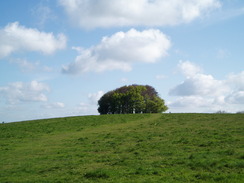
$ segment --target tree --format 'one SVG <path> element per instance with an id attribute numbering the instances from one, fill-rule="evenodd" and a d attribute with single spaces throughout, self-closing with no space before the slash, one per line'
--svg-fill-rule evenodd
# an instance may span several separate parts
<path id="1" fill-rule="evenodd" d="M 146 85 L 131 85 L 127 86 L 124 86 L 108 92 L 103 95 L 98 102 L 98 112 L 101 114 L 116 114 L 137 113 L 160 113 L 166 111 L 168 108 L 165 104 L 163 99 L 161 99 L 156 91 L 152 86 Z"/>

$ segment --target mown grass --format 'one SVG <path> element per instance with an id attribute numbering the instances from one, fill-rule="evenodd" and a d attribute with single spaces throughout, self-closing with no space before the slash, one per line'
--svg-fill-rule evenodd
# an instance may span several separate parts
<path id="1" fill-rule="evenodd" d="M 244 123 L 244 114 L 131 114 L 129 115 L 115 115 L 72 117 L 67 118 L 40 120 L 18 123 L 0 124 L 0 182 L 46 183 L 61 182 L 122 182 L 126 183 L 143 182 L 228 182 L 244 182 L 244 145 L 243 141 Z"/>

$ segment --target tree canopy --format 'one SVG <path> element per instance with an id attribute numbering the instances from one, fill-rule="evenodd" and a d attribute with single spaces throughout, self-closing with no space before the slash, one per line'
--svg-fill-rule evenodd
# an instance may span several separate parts
<path id="1" fill-rule="evenodd" d="M 137 113 L 160 113 L 166 111 L 168 108 L 165 104 L 164 100 L 159 97 L 157 92 L 156 91 L 152 86 L 146 85 L 130 85 L 128 86 L 124 86 L 108 92 L 103 95 L 98 102 L 99 107 L 98 108 L 98 112 L 101 114 L 116 114 Z"/>

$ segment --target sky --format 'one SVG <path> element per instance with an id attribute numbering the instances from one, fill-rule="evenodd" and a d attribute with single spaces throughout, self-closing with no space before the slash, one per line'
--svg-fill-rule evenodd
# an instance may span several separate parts
<path id="1" fill-rule="evenodd" d="M 8 122 L 68 116 L 97 115 L 97 102 L 101 96 L 107 92 L 125 85 L 137 84 L 153 86 L 169 108 L 167 112 L 178 113 L 213 113 L 219 111 L 224 111 L 233 113 L 244 111 L 244 0 L 115 0 L 9 0 L 0 2 L 0 122 Z"/>

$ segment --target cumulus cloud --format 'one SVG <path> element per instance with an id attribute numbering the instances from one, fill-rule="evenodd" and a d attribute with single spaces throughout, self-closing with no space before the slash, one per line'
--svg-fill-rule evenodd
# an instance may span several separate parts
<path id="1" fill-rule="evenodd" d="M 28 83 L 21 82 L 17 82 L 11 83 L 6 86 L 0 87 L 0 97 L 5 100 L 10 104 L 14 104 L 22 102 L 44 102 L 48 100 L 46 94 L 45 96 L 45 92 L 49 91 L 49 87 L 45 84 L 37 81 L 32 81 Z"/>
<path id="2" fill-rule="evenodd" d="M 226 88 L 225 84 L 221 81 L 214 79 L 212 75 L 198 74 L 188 78 L 183 82 L 171 90 L 170 89 L 170 94 L 172 95 L 185 96 L 196 95 L 215 96 L 221 95 L 221 94 L 226 92 L 226 89 L 228 92 L 228 88 Z"/>
<path id="3" fill-rule="evenodd" d="M 59 0 L 59 4 L 64 7 L 65 11 L 73 22 L 83 28 L 109 27 L 120 26 L 156 26 L 175 25 L 183 23 L 187 23 L 192 21 L 197 18 L 202 16 L 217 8 L 221 7 L 220 0 L 169 0 L 171 1 L 165 0 L 118 0 L 114 1 L 108 0 L 102 0 L 98 1 L 92 0 Z"/>
<path id="4" fill-rule="evenodd" d="M 193 63 L 189 61 L 179 61 L 178 68 L 181 73 L 187 77 L 195 76 L 197 74 L 202 72 L 202 69 L 200 67 Z"/>
<path id="5" fill-rule="evenodd" d="M 194 95 L 203 96 L 218 96 L 223 94 L 229 91 L 229 88 L 226 86 L 224 81 L 220 81 L 215 79 L 212 75 L 208 75 L 203 73 L 201 68 L 195 64 L 189 61 L 180 61 L 178 65 L 178 67 L 181 72 L 186 78 L 183 82 L 172 89 L 171 89 L 169 93 L 170 95 L 181 96 L 190 96 Z"/>
<path id="6" fill-rule="evenodd" d="M 183 97 L 180 97 L 176 99 L 177 100 L 169 104 L 173 107 L 182 107 L 189 106 L 194 108 L 195 107 L 205 107 L 212 103 L 212 100 L 210 99 L 206 100 L 204 97 L 198 96 L 187 96 Z"/>
<path id="7" fill-rule="evenodd" d="M 228 75 L 227 80 L 228 81 L 226 81 L 228 85 L 230 85 L 234 88 L 239 91 L 244 91 L 244 71 L 241 72 L 236 74 L 232 73 L 233 74 Z"/>
<path id="8" fill-rule="evenodd" d="M 80 55 L 76 56 L 75 62 L 63 67 L 63 73 L 71 74 L 75 74 L 93 71 L 96 72 L 100 72 L 108 70 L 116 70 L 129 71 L 133 68 L 131 65 L 135 62 L 153 63 L 157 61 L 161 58 L 166 56 L 167 52 L 171 45 L 169 38 L 157 29 L 150 29 L 142 31 L 141 32 L 134 29 L 132 29 L 127 32 L 118 32 L 109 37 L 104 37 L 99 44 L 88 49 L 74 48 L 79 51 Z"/>
<path id="9" fill-rule="evenodd" d="M 103 91 L 99 91 L 95 93 L 89 93 L 88 95 L 89 101 L 90 99 L 91 104 L 97 104 L 98 100 L 104 95 L 104 92 Z"/>
<path id="10" fill-rule="evenodd" d="M 63 49 L 66 47 L 66 38 L 63 34 L 59 34 L 56 36 L 53 35 L 53 33 L 49 33 L 41 32 L 36 29 L 28 28 L 21 26 L 18 22 L 14 22 L 9 24 L 2 29 L 0 29 L 0 58 L 6 57 L 14 52 L 19 51 L 36 51 L 41 52 L 45 54 L 51 54 L 55 52 L 56 50 Z"/>
<path id="11" fill-rule="evenodd" d="M 226 84 L 232 88 L 233 88 L 232 92 L 226 97 L 226 101 L 230 103 L 236 104 L 240 104 L 244 105 L 244 71 L 241 72 L 236 74 L 231 74 L 227 77 Z"/>
<path id="12" fill-rule="evenodd" d="M 236 107 L 240 107 L 244 108 L 244 72 L 229 75 L 225 80 L 219 80 L 215 79 L 212 75 L 204 74 L 198 66 L 188 61 L 185 62 L 181 61 L 178 65 L 184 76 L 186 77 L 184 81 L 173 88 L 168 92 L 172 96 L 177 96 L 176 100 L 169 103 L 169 107 L 186 107 L 193 108 L 199 107 L 206 108 L 206 110 L 219 110 L 225 108 L 234 111 L 241 110 Z M 239 104 L 234 106 L 233 104 Z"/>
<path id="13" fill-rule="evenodd" d="M 231 94 L 226 97 L 226 101 L 229 103 L 234 104 L 243 104 L 244 106 L 244 90 L 242 91 L 235 91 L 231 93 Z"/>

